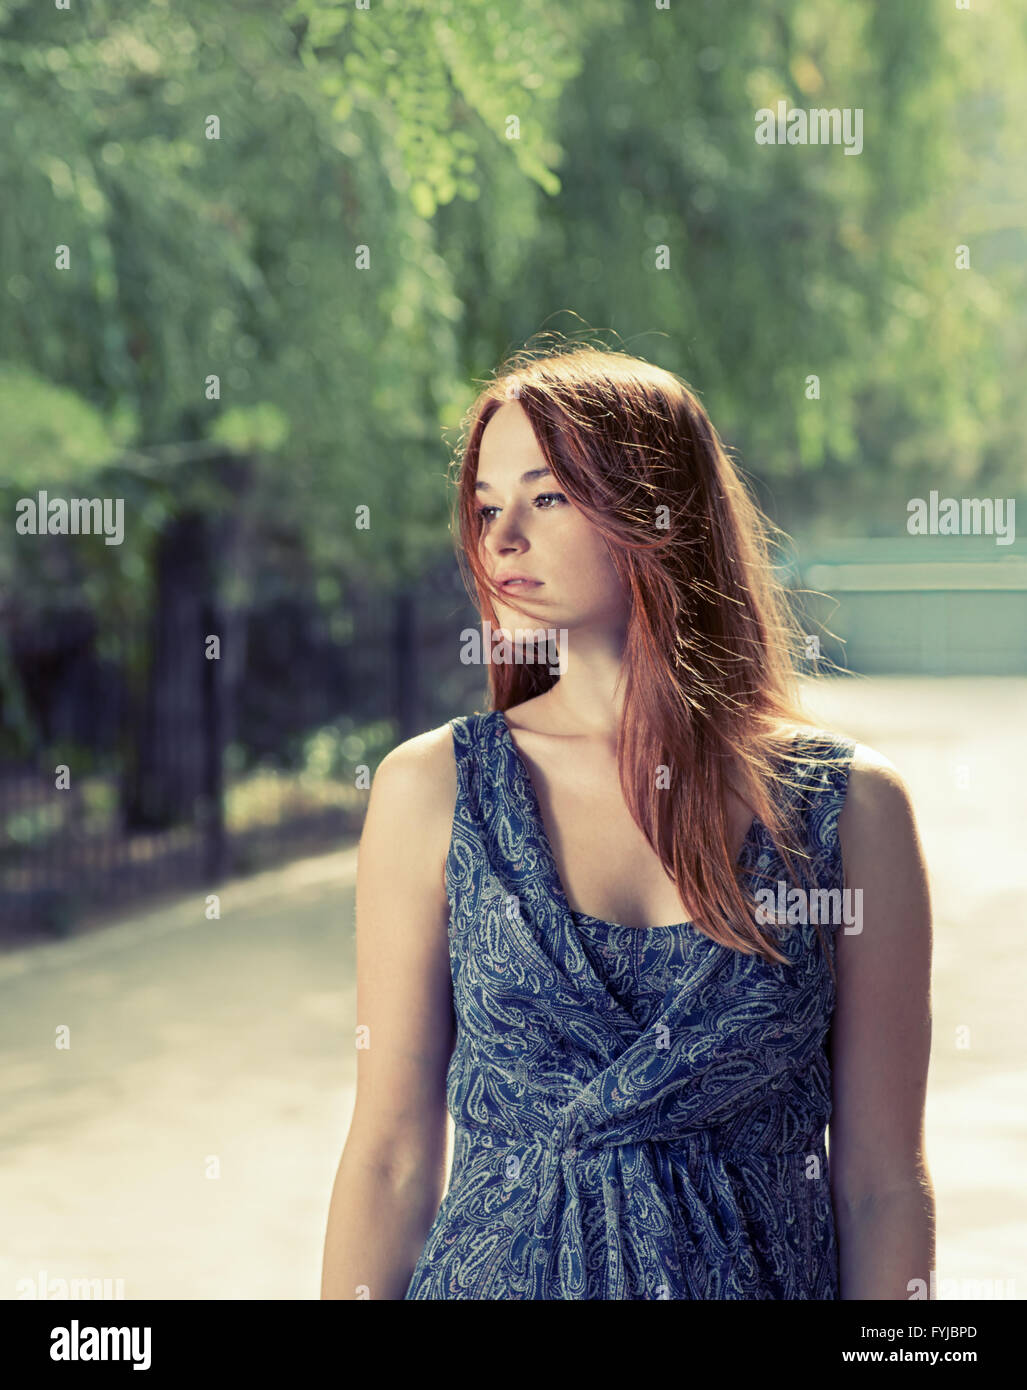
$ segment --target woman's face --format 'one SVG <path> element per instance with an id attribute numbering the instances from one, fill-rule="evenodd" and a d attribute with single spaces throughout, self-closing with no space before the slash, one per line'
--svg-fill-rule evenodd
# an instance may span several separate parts
<path id="1" fill-rule="evenodd" d="M 481 437 L 475 503 L 482 516 L 481 559 L 494 585 L 507 574 L 523 574 L 538 583 L 513 585 L 495 602 L 498 621 L 504 627 L 525 626 L 525 616 L 538 626 L 573 629 L 596 624 L 623 626 L 627 613 L 627 596 L 603 537 L 560 489 L 536 441 L 527 414 L 515 400 L 501 406 L 490 419 Z"/>

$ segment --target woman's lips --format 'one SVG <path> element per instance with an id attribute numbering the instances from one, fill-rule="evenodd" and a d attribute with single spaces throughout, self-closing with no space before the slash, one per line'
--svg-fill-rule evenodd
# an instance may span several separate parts
<path id="1" fill-rule="evenodd" d="M 541 586 L 541 581 L 516 579 L 504 581 L 500 586 L 504 591 L 536 588 Z"/>

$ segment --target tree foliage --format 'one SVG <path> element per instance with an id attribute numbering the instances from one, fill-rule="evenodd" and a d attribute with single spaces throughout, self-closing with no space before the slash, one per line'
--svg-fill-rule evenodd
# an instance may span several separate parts
<path id="1" fill-rule="evenodd" d="M 14 500 L 32 489 L 123 496 L 128 520 L 122 548 L 76 543 L 45 549 L 0 530 L 0 633 L 11 620 L 15 588 L 21 616 L 62 601 L 89 605 L 104 643 L 142 673 L 157 541 L 179 513 L 245 510 L 252 584 L 277 546 L 300 555 L 323 602 L 343 605 L 349 580 L 401 591 L 449 546 L 446 472 L 456 427 L 478 381 L 540 327 L 587 325 L 690 379 L 743 464 L 767 484 L 785 519 L 849 530 L 893 527 L 897 499 L 936 478 L 952 487 L 1020 482 L 1022 339 L 1024 169 L 1015 156 L 1024 120 L 1022 20 L 985 0 L 968 13 L 922 0 L 775 0 L 765 5 L 679 4 L 466 0 L 296 0 L 287 8 L 112 0 L 67 9 L 0 0 L 0 171 L 7 209 L 0 225 L 1 504 L 10 518 Z M 795 105 L 862 108 L 864 150 L 756 145 L 753 113 L 782 99 Z M 227 449 L 246 461 L 248 487 L 236 495 L 215 464 Z M 0 660 L 5 711 L 14 708 L 9 660 Z M 955 269 L 958 245 L 970 247 L 970 270 Z M 353 525 L 359 506 L 370 508 L 370 532 Z"/>

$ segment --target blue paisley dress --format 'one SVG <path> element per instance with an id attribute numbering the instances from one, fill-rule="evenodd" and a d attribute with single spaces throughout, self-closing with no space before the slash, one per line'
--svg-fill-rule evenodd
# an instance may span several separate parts
<path id="1" fill-rule="evenodd" d="M 446 873 L 456 1043 L 447 1072 L 447 1104 L 455 1126 L 451 1179 L 405 1292 L 405 1299 L 838 1299 L 837 1249 L 825 1137 L 831 1106 L 828 1039 L 836 992 L 814 924 L 764 926 L 791 963 L 780 966 L 714 942 L 687 923 L 645 929 L 608 923 L 569 908 L 530 775 L 501 710 L 451 719 L 459 785 Z M 805 843 L 807 887 L 844 887 L 837 830 L 854 744 L 830 733 L 811 731 L 794 736 L 800 755 L 780 793 L 795 806 Z M 788 876 L 769 835 L 758 820 L 752 823 L 739 859 L 751 887 L 774 887 Z M 828 768 L 805 761 L 814 748 L 833 757 Z M 839 925 L 820 925 L 832 957 Z"/>

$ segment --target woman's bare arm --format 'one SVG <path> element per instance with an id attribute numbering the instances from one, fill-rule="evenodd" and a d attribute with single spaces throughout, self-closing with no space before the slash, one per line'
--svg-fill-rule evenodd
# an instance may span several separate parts
<path id="1" fill-rule="evenodd" d="M 444 1190 L 446 1150 L 445 1074 L 454 1046 L 448 937 L 449 911 L 443 877 L 454 812 L 456 777 L 452 733 L 448 725 L 403 743 L 382 760 L 375 775 L 358 851 L 356 902 L 357 1005 L 357 1093 L 353 1116 L 333 1187 L 325 1243 L 321 1295 L 322 1299 L 402 1299 Z"/>
<path id="2" fill-rule="evenodd" d="M 930 982 L 932 935 L 927 875 L 908 792 L 893 766 L 874 751 L 858 746 L 839 826 L 847 888 L 861 891 L 861 932 L 850 934 L 837 928 L 838 996 L 832 1030 L 833 1111 L 830 1123 L 829 1166 L 839 1245 L 841 1299 L 909 1300 L 919 1280 L 927 1288 L 934 1265 L 935 1214 L 933 1189 L 924 1151 L 924 1110 L 931 1037 Z"/>

